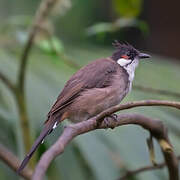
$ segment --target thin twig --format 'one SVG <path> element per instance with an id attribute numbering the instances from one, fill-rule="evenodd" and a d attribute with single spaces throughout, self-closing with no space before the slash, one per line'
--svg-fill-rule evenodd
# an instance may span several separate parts
<path id="1" fill-rule="evenodd" d="M 16 95 L 17 110 L 18 110 L 20 121 L 20 125 L 23 137 L 23 143 L 25 152 L 28 152 L 31 147 L 32 140 L 31 137 L 29 121 L 27 110 L 27 105 L 25 97 L 18 91 Z M 31 163 L 33 162 L 32 160 Z"/>
<path id="2" fill-rule="evenodd" d="M 75 62 L 67 57 L 64 53 L 60 53 L 57 49 L 53 42 L 52 35 L 51 33 L 44 29 L 42 29 L 45 33 L 49 42 L 50 45 L 52 49 L 56 55 L 57 56 L 68 66 L 76 70 L 81 68 L 82 67 Z"/>
<path id="3" fill-rule="evenodd" d="M 36 13 L 35 19 L 30 32 L 28 39 L 23 52 L 21 59 L 20 69 L 19 72 L 18 85 L 21 91 L 23 92 L 24 86 L 25 75 L 27 64 L 29 53 L 33 45 L 35 37 L 37 34 L 42 25 L 48 16 L 50 12 L 54 6 L 56 4 L 57 0 L 42 0 L 41 4 Z"/>
<path id="4" fill-rule="evenodd" d="M 14 94 L 16 90 L 16 89 L 12 82 L 1 72 L 0 73 L 0 79 L 13 93 Z"/>
<path id="5" fill-rule="evenodd" d="M 19 71 L 18 82 L 18 86 L 21 91 L 24 92 L 24 87 L 25 77 L 26 73 L 25 75 L 26 70 L 27 62 L 30 51 L 33 44 L 33 42 L 35 35 L 37 31 L 37 28 L 36 28 L 34 29 L 30 32 L 30 34 L 28 40 L 25 46 L 25 48 L 23 52 L 23 54 L 21 58 L 21 62 Z"/>
<path id="6" fill-rule="evenodd" d="M 26 153 L 30 149 L 31 143 L 30 129 L 29 122 L 26 104 L 27 106 L 25 95 L 25 89 L 24 91 L 25 85 L 26 71 L 27 67 L 28 57 L 32 48 L 34 41 L 34 40 L 36 36 L 39 31 L 39 27 L 41 27 L 45 21 L 49 14 L 51 10 L 57 1 L 58 0 L 42 0 L 39 8 L 37 9 L 35 19 L 34 17 L 34 22 L 30 31 L 27 42 L 24 49 L 20 62 L 20 66 L 18 74 L 18 79 L 17 86 L 18 92 L 16 98 L 19 110 L 20 121 L 23 134 L 23 139 L 25 147 Z"/>
<path id="7" fill-rule="evenodd" d="M 101 120 L 103 120 L 104 117 L 110 115 L 108 114 L 112 114 L 118 111 L 123 110 L 130 109 L 135 107 L 150 106 L 167 106 L 175 108 L 180 109 L 180 102 L 174 101 L 158 100 L 143 100 L 139 101 L 136 101 L 128 102 L 124 104 L 120 104 L 112 107 L 104 111 L 97 115 L 97 118 Z"/>
<path id="8" fill-rule="evenodd" d="M 1 144 L 0 145 L 0 159 L 4 161 L 5 163 L 6 164 L 12 169 L 16 172 L 21 163 L 21 161 L 11 152 L 5 147 Z M 28 180 L 30 180 L 32 176 L 32 171 L 26 167 L 20 174 L 22 177 Z"/>
<path id="9" fill-rule="evenodd" d="M 100 126 L 97 126 L 97 121 L 100 120 L 100 115 L 99 117 L 97 116 L 85 121 L 75 124 L 71 125 L 64 129 L 63 133 L 53 146 L 43 154 L 38 164 L 37 165 L 32 179 L 35 180 L 42 180 L 44 175 L 46 171 L 53 159 L 57 157 L 58 155 L 62 154 L 65 148 L 72 140 L 72 139 L 81 134 L 83 134 L 96 129 L 114 128 L 120 126 L 124 125 L 133 124 L 139 125 L 151 132 L 151 133 L 158 141 L 162 139 L 168 143 L 169 145 L 170 143 L 165 128 L 161 122 L 141 115 L 135 114 L 122 114 L 118 115 L 116 122 L 112 119 L 109 119 L 108 124 L 103 122 L 102 122 Z M 172 151 L 164 152 L 163 153 L 164 157 L 166 161 L 166 163 L 168 167 L 170 180 L 178 180 L 179 175 L 178 174 L 178 165 L 177 160 L 174 154 L 173 149 L 170 150 Z M 163 147 L 162 150 L 163 152 Z"/>
<path id="10" fill-rule="evenodd" d="M 119 180 L 126 180 L 126 179 L 136 175 L 140 173 L 142 173 L 148 171 L 160 169 L 164 168 L 166 165 L 166 163 L 164 162 L 162 163 L 156 164 L 154 167 L 153 165 L 145 166 L 144 167 L 134 170 L 129 170 L 125 173 L 126 174 L 118 179 Z M 180 156 L 177 156 L 178 161 L 180 160 Z"/>
<path id="11" fill-rule="evenodd" d="M 166 96 L 171 96 L 175 97 L 180 98 L 180 93 L 176 92 L 168 91 L 170 90 L 157 89 L 149 87 L 139 85 L 135 85 L 132 87 L 136 90 L 147 92 L 153 93 Z"/>

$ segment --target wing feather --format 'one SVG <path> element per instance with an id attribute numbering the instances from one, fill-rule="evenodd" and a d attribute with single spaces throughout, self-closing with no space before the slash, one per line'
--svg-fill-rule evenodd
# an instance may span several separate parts
<path id="1" fill-rule="evenodd" d="M 81 92 L 87 89 L 94 88 L 104 88 L 111 85 L 111 79 L 114 74 L 119 66 L 117 63 L 112 60 L 108 59 L 99 59 L 95 61 L 82 68 L 71 77 L 58 97 L 55 103 L 48 114 L 48 118 L 54 114 L 55 114 L 66 107 L 68 105 L 72 103 L 76 97 L 80 96 Z"/>

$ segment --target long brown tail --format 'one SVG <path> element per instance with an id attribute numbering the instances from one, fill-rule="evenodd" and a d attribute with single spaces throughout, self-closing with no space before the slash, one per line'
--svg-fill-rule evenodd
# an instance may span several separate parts
<path id="1" fill-rule="evenodd" d="M 33 154 L 41 143 L 42 143 L 44 139 L 54 128 L 54 126 L 56 126 L 57 121 L 53 120 L 55 121 L 50 121 L 45 124 L 45 126 L 41 132 L 39 136 L 34 143 L 30 151 L 26 156 L 22 162 L 20 166 L 17 171 L 17 173 L 20 173 L 22 171 L 29 161 Z M 50 122 L 52 123 L 49 123 Z"/>

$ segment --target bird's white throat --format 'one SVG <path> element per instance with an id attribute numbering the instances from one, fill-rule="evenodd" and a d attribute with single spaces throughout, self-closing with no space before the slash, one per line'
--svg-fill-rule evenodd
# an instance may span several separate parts
<path id="1" fill-rule="evenodd" d="M 135 70 L 139 63 L 139 60 L 138 59 L 134 59 L 131 64 L 131 60 L 128 60 L 126 59 L 121 58 L 117 60 L 117 63 L 122 67 L 125 69 L 129 76 L 129 79 L 128 77 L 130 85 L 129 90 L 130 91 L 132 86 L 132 82 L 134 78 L 135 72 Z"/>

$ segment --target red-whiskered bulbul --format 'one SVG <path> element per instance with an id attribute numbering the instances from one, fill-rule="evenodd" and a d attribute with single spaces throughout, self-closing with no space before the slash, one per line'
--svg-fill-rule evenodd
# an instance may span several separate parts
<path id="1" fill-rule="evenodd" d="M 42 142 L 47 135 L 51 133 L 54 128 L 62 121 L 67 118 L 73 122 L 79 122 L 90 118 L 96 115 L 106 109 L 115 105 L 119 104 L 129 91 L 131 90 L 132 82 L 134 78 L 135 69 L 139 63 L 139 59 L 151 57 L 148 54 L 142 53 L 137 50 L 132 46 L 128 44 L 120 44 L 117 40 L 113 45 L 115 46 L 116 50 L 111 57 L 104 58 L 96 60 L 82 68 L 77 72 L 68 80 L 59 96 L 49 112 L 42 131 L 37 139 L 33 145 L 30 151 L 25 158 L 22 163 L 18 170 L 19 173 L 26 165 L 36 149 Z"/>

